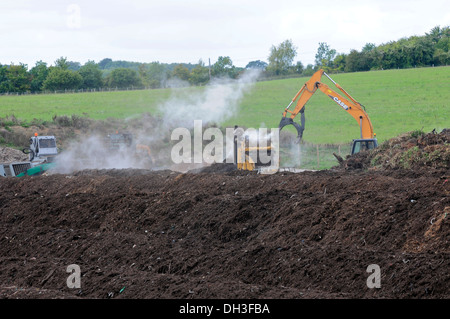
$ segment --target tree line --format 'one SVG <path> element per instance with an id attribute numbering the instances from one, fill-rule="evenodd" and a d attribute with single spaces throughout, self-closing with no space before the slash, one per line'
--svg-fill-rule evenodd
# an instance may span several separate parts
<path id="1" fill-rule="evenodd" d="M 299 60 L 295 65 L 293 62 L 297 49 L 294 45 L 291 40 L 286 40 L 277 47 L 273 46 L 269 58 L 269 63 L 266 70 L 270 73 L 278 75 L 285 75 L 298 73 L 304 75 L 311 75 L 317 70 L 321 68 L 325 70 L 329 73 L 344 72 L 354 72 L 375 70 L 398 69 L 433 66 L 445 66 L 450 64 L 450 26 L 442 27 L 436 26 L 429 32 L 422 36 L 415 36 L 407 37 L 376 46 L 374 43 L 367 43 L 360 51 L 353 49 L 348 53 L 339 53 L 324 42 L 320 42 L 315 57 L 314 64 L 308 64 L 305 68 Z"/>
<path id="2" fill-rule="evenodd" d="M 89 61 L 82 65 L 78 62 L 68 61 L 66 57 L 60 57 L 50 67 L 46 62 L 38 61 L 30 70 L 26 64 L 21 63 L 17 65 L 0 65 L 0 93 L 24 93 L 28 92 L 35 93 L 51 91 L 82 90 L 104 88 L 122 89 L 157 88 L 166 87 L 173 84 L 168 83 L 172 79 L 182 80 L 182 85 L 204 85 L 214 78 L 222 77 L 235 78 L 245 69 L 234 66 L 230 57 L 221 57 L 212 65 L 207 67 L 201 59 L 197 64 L 183 63 L 177 63 L 167 64 L 158 62 L 144 63 L 125 61 L 114 61 L 110 58 L 106 58 L 97 63 L 93 61 Z"/>
<path id="3" fill-rule="evenodd" d="M 30 70 L 26 64 L 13 65 L 0 65 L 0 93 L 36 93 L 50 91 L 57 91 L 105 88 L 158 88 L 170 86 L 170 80 L 175 79 L 179 80 L 190 85 L 205 85 L 214 78 L 226 77 L 231 78 L 236 78 L 247 69 L 260 69 L 262 77 L 297 76 L 310 76 L 321 67 L 329 73 L 338 72 L 349 72 L 446 65 L 450 64 L 450 28 L 437 26 L 423 36 L 412 36 L 376 46 L 372 43 L 367 43 L 360 51 L 353 49 L 348 53 L 339 53 L 324 42 L 320 42 L 315 57 L 314 64 L 309 64 L 305 67 L 300 60 L 294 63 L 298 49 L 291 40 L 286 40 L 278 45 L 273 45 L 270 50 L 267 62 L 259 60 L 249 62 L 244 68 L 234 66 L 232 59 L 228 56 L 220 56 L 214 64 L 205 64 L 201 59 L 197 64 L 185 63 L 177 63 L 167 64 L 158 62 L 144 63 L 125 61 L 114 61 L 110 58 L 106 58 L 97 63 L 93 61 L 89 61 L 82 65 L 78 62 L 69 61 L 64 57 L 59 58 L 50 67 L 46 62 L 38 61 Z"/>

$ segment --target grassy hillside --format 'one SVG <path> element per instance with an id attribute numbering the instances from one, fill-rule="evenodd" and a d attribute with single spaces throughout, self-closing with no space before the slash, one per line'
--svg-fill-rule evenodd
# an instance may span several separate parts
<path id="1" fill-rule="evenodd" d="M 363 72 L 332 75 L 332 78 L 351 94 L 354 98 L 365 106 L 380 142 L 404 132 L 419 129 L 430 131 L 435 128 L 439 130 L 450 126 L 450 67 L 428 68 Z M 159 105 L 169 98 L 173 92 L 169 89 L 152 90 L 39 95 L 9 96 L 0 96 L 0 117 L 13 115 L 20 119 L 30 121 L 34 118 L 49 120 L 55 115 L 87 114 L 94 119 L 105 119 L 110 117 L 125 118 L 147 112 L 156 112 Z M 277 127 L 283 110 L 308 78 L 302 78 L 257 82 L 250 92 L 246 93 L 240 104 L 240 111 L 232 118 L 225 121 L 224 125 L 237 125 L 256 128 L 263 126 L 271 128 Z M 306 110 L 306 129 L 303 137 L 307 142 L 324 144 L 333 143 L 346 143 L 359 136 L 359 127 L 355 120 L 319 90 L 308 102 Z M 172 90 L 184 90 L 187 97 L 192 90 L 198 91 L 200 88 Z M 332 87 L 332 83 L 325 76 L 322 81 Z M 296 132 L 293 127 L 286 129 Z"/>
<path id="2" fill-rule="evenodd" d="M 153 113 L 158 105 L 169 97 L 170 90 L 166 89 L 159 90 L 118 91 L 104 92 L 80 93 L 52 94 L 28 95 L 16 96 L 12 95 L 8 96 L 0 96 L 0 117 L 4 117 L 8 115 L 13 115 L 17 118 L 29 121 L 35 118 L 46 120 L 51 120 L 54 115 L 80 115 L 87 114 L 91 119 L 122 118 L 148 112 Z"/>

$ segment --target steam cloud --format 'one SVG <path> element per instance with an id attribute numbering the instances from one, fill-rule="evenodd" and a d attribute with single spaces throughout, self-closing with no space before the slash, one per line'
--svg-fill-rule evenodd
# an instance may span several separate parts
<path id="1" fill-rule="evenodd" d="M 170 82 L 172 86 L 172 97 L 158 107 L 162 119 L 128 130 L 133 133 L 135 144 L 130 148 L 125 148 L 117 150 L 111 150 L 105 142 L 105 134 L 93 134 L 71 144 L 68 149 L 60 153 L 56 161 L 57 165 L 53 171 L 57 173 L 69 174 L 83 169 L 116 169 L 129 168 L 160 169 L 169 168 L 171 150 L 167 142 L 167 138 L 175 127 L 183 127 L 189 129 L 193 128 L 194 120 L 202 120 L 204 125 L 210 123 L 220 124 L 236 115 L 239 110 L 239 105 L 246 92 L 252 88 L 261 71 L 247 70 L 238 80 L 224 79 L 216 79 L 204 88 L 179 88 L 179 83 L 175 81 Z M 145 150 L 137 151 L 135 147 L 136 144 L 146 145 L 150 147 L 152 157 L 148 156 Z"/>
<path id="2" fill-rule="evenodd" d="M 238 110 L 239 103 L 243 97 L 252 87 L 260 73 L 258 70 L 248 70 L 238 80 L 222 79 L 216 79 L 210 84 L 200 91 L 184 95 L 183 90 L 174 92 L 176 95 L 160 106 L 159 109 L 163 115 L 164 127 L 179 127 L 192 128 L 195 120 L 201 120 L 205 123 L 220 123 L 234 116 Z"/>

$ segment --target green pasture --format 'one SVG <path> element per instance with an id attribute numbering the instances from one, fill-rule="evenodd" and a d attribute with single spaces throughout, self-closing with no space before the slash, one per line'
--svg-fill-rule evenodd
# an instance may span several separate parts
<path id="1" fill-rule="evenodd" d="M 4 117 L 13 115 L 20 120 L 30 121 L 34 119 L 47 120 L 51 120 L 56 115 L 60 116 L 65 115 L 69 116 L 74 115 L 86 115 L 92 119 L 101 120 L 109 118 L 126 118 L 138 115 L 144 113 L 152 113 L 156 111 L 159 104 L 165 101 L 170 95 L 170 89 L 155 90 L 113 91 L 78 93 L 69 93 L 47 94 L 11 95 L 0 96 L 0 117 Z"/>
<path id="2" fill-rule="evenodd" d="M 422 129 L 426 132 L 435 129 L 439 130 L 450 127 L 450 67 L 435 67 L 400 70 L 391 70 L 336 74 L 330 76 L 359 102 L 365 106 L 379 140 L 383 141 L 408 131 Z M 0 96 L 0 118 L 13 115 L 20 120 L 30 121 L 34 119 L 51 120 L 54 115 L 84 115 L 94 119 L 121 118 L 133 117 L 146 112 L 155 113 L 160 105 L 175 93 L 179 97 L 184 95 L 188 96 L 193 89 L 198 93 L 201 88 L 164 89 L 102 92 Z M 233 118 L 224 119 L 223 125 L 231 126 L 236 125 L 255 128 L 263 126 L 269 128 L 277 127 L 284 109 L 309 77 L 258 82 L 248 91 L 240 102 L 239 111 Z M 353 118 L 321 92 L 317 91 L 306 105 L 306 129 L 304 133 L 304 141 L 316 144 L 335 144 L 346 143 L 359 136 L 359 125 Z M 333 84 L 324 76 L 322 81 L 333 88 Z M 294 133 L 295 128 L 286 128 Z"/>

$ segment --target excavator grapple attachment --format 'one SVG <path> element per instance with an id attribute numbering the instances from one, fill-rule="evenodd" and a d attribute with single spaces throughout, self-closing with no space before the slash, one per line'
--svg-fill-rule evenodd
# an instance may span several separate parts
<path id="1" fill-rule="evenodd" d="M 301 124 L 300 124 L 296 122 L 291 118 L 283 117 L 282 118 L 279 124 L 279 130 L 281 131 L 285 126 L 292 125 L 296 128 L 298 134 L 297 139 L 297 143 L 299 143 L 301 141 L 304 129 L 305 129 L 305 117 L 303 109 L 300 113 L 301 113 Z"/>

